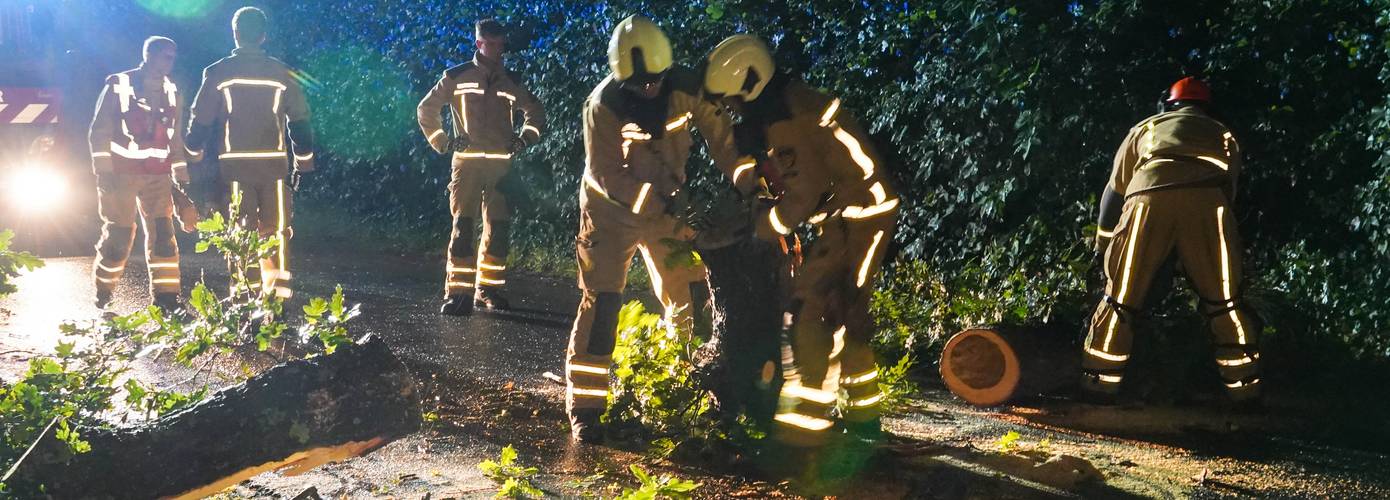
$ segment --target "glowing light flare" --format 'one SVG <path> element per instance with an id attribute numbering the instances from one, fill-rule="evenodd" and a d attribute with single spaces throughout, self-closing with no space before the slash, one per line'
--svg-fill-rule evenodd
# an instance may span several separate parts
<path id="1" fill-rule="evenodd" d="M 69 189 L 68 180 L 50 167 L 31 164 L 14 172 L 5 180 L 7 197 L 16 209 L 31 213 L 44 212 L 63 202 Z"/>

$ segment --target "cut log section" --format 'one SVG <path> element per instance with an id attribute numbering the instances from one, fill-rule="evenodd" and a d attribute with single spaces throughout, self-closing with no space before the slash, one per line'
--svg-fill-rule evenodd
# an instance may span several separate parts
<path id="1" fill-rule="evenodd" d="M 780 333 L 783 319 L 779 302 L 783 263 L 781 254 L 772 244 L 749 238 L 718 248 L 698 248 L 708 272 L 712 309 L 712 336 L 696 355 L 697 374 L 703 385 L 711 390 L 718 409 L 728 417 L 743 413 L 757 421 L 770 422 L 776 408 L 779 387 Z"/>
<path id="2" fill-rule="evenodd" d="M 200 496 L 217 491 L 261 472 L 283 469 L 291 475 L 327 462 L 359 455 L 418 429 L 421 413 L 415 380 L 380 338 L 372 337 L 362 343 L 339 348 L 334 354 L 281 364 L 241 384 L 222 390 L 200 403 L 138 427 L 113 429 L 88 428 L 81 431 L 91 445 L 91 452 L 72 456 L 62 444 L 48 438 L 19 470 L 14 491 L 36 491 L 40 484 L 53 498 L 154 498 L 174 496 Z"/>
<path id="3" fill-rule="evenodd" d="M 954 394 L 972 404 L 982 406 L 998 405 L 1019 397 L 1052 393 L 1075 382 L 1079 374 L 1080 354 L 1064 334 L 1046 329 L 1036 329 L 993 327 L 978 327 L 964 330 L 950 338 L 943 349 L 940 364 L 941 376 L 947 388 Z"/>

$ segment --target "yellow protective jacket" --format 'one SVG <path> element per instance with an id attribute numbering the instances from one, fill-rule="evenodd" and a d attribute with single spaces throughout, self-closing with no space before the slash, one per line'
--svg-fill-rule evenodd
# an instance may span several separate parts
<path id="1" fill-rule="evenodd" d="M 310 113 L 304 91 L 294 75 L 295 70 L 278 60 L 268 56 L 261 48 L 241 47 L 234 50 L 231 55 L 212 64 L 204 70 L 202 83 L 191 109 L 188 143 L 196 147 L 206 144 L 207 136 L 218 122 L 225 123 L 218 159 L 224 169 L 255 165 L 269 168 L 287 165 L 287 155 L 292 153 L 300 170 L 311 170 L 313 154 L 313 132 L 309 125 Z M 189 148 L 189 152 L 197 159 L 203 152 Z M 287 145 L 286 131 L 290 138 Z"/>
<path id="2" fill-rule="evenodd" d="M 469 150 L 484 154 L 510 156 L 512 140 L 518 137 L 528 146 L 538 143 L 545 128 L 545 116 L 542 104 L 522 85 L 520 76 L 500 66 L 475 56 L 474 60 L 448 69 L 417 107 L 417 120 L 430 145 L 438 152 L 444 153 L 448 147 L 449 137 L 443 129 L 440 108 L 449 105 L 453 126 L 453 137 L 465 138 Z M 519 111 L 522 116 L 519 124 L 516 119 Z"/>
<path id="3" fill-rule="evenodd" d="M 635 215 L 664 214 L 666 199 L 683 185 L 686 179 L 685 169 L 693 143 L 691 125 L 699 129 L 716 167 L 732 178 L 740 165 L 728 116 L 719 105 L 703 98 L 699 80 L 691 70 L 677 67 L 668 72 L 661 94 L 652 99 L 644 99 L 625 90 L 611 75 L 600 83 L 588 98 L 583 113 L 586 162 L 581 193 L 581 205 L 599 201 L 615 204 L 631 211 Z"/>
<path id="4" fill-rule="evenodd" d="M 889 184 L 884 166 L 865 133 L 850 113 L 842 108 L 840 100 L 797 81 L 779 75 L 770 82 L 760 98 L 747 106 L 745 123 L 739 127 L 753 127 L 765 131 L 764 144 L 740 144 L 740 148 L 756 147 L 765 149 L 768 163 L 781 177 L 783 192 L 775 205 L 762 209 L 756 220 L 756 234 L 761 238 L 771 240 L 790 234 L 797 225 L 806 222 L 818 224 L 830 217 L 842 217 L 848 220 L 867 219 L 895 211 L 900 201 Z M 757 130 L 749 134 L 740 132 L 740 137 L 757 136 Z"/>
<path id="5" fill-rule="evenodd" d="M 1228 128 L 1196 106 L 1188 106 L 1147 118 L 1131 128 L 1115 155 L 1111 175 L 1101 199 L 1098 223 L 1097 249 L 1102 249 L 1113 233 L 1114 226 L 1118 223 L 1125 200 L 1129 196 L 1154 190 L 1187 187 L 1220 187 L 1229 201 L 1233 201 L 1242 160 L 1240 147 Z"/>
<path id="6" fill-rule="evenodd" d="M 1195 185 L 1217 185 L 1233 194 L 1242 161 L 1239 146 L 1228 128 L 1196 106 L 1188 106 L 1174 111 L 1162 113 L 1148 118 L 1131 128 L 1115 156 L 1109 187 L 1116 192 L 1127 196 L 1150 190 Z"/>
<path id="7" fill-rule="evenodd" d="M 172 174 L 174 182 L 189 183 L 181 126 L 182 96 L 175 85 L 167 76 L 156 82 L 149 82 L 143 69 L 138 68 L 108 76 L 98 101 L 89 133 L 89 140 L 94 172 L 99 175 L 112 173 L 125 174 Z"/>

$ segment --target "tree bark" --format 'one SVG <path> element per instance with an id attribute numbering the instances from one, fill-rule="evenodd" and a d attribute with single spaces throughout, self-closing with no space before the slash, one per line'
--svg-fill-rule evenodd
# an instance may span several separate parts
<path id="1" fill-rule="evenodd" d="M 783 256 L 772 244 L 751 238 L 745 238 L 724 247 L 698 249 L 707 268 L 712 304 L 712 336 L 697 356 L 696 362 L 702 383 L 712 391 L 718 409 L 729 418 L 742 412 L 758 421 L 770 421 L 775 411 L 780 380 L 780 342 L 782 323 Z"/>
<path id="2" fill-rule="evenodd" d="M 12 485 L 17 492 L 39 488 L 56 498 L 146 498 L 207 495 L 264 471 L 286 469 L 287 473 L 303 472 L 319 464 L 355 456 L 418 429 L 421 413 L 415 380 L 379 337 L 372 336 L 363 343 L 339 348 L 334 354 L 283 363 L 239 385 L 227 388 L 198 404 L 140 426 L 112 429 L 90 428 L 80 431 L 91 444 L 91 452 L 72 456 L 61 443 L 49 438 L 21 467 Z"/>

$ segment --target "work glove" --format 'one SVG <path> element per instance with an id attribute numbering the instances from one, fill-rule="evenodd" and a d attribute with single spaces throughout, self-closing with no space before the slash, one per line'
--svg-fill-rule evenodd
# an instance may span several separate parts
<path id="1" fill-rule="evenodd" d="M 294 166 L 296 171 L 306 173 L 311 172 L 315 170 L 315 165 L 313 157 L 311 156 L 307 159 L 294 158 Z"/>
<path id="2" fill-rule="evenodd" d="M 175 215 L 179 222 L 181 230 L 187 233 L 194 233 L 200 218 L 198 209 L 188 194 L 190 187 L 189 183 L 185 182 L 176 184 L 172 194 L 174 204 L 176 209 Z"/>
<path id="3" fill-rule="evenodd" d="M 515 154 L 525 149 L 528 145 L 521 137 L 517 136 L 512 139 L 509 145 L 509 153 Z"/>
<path id="4" fill-rule="evenodd" d="M 471 142 L 466 137 L 460 136 L 450 137 L 448 144 L 448 152 L 461 152 L 466 150 Z"/>

